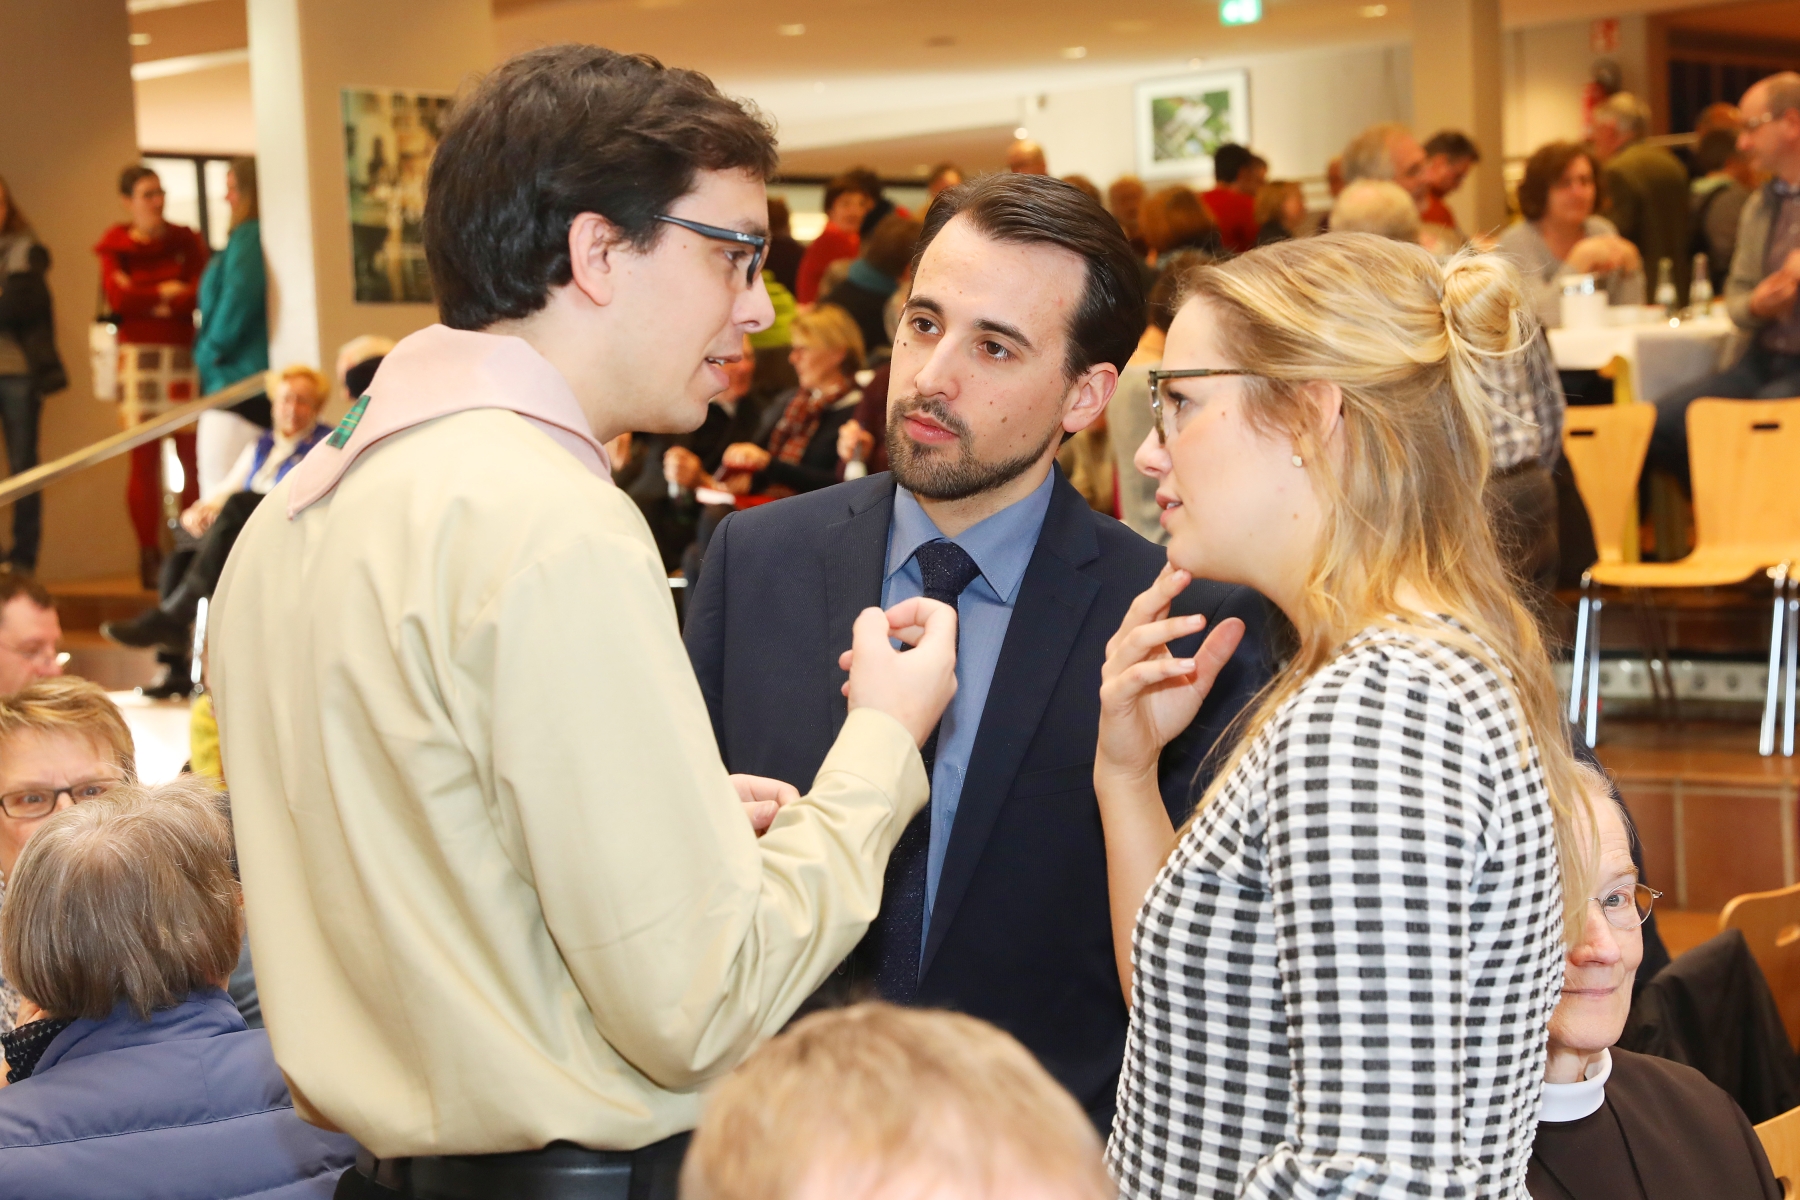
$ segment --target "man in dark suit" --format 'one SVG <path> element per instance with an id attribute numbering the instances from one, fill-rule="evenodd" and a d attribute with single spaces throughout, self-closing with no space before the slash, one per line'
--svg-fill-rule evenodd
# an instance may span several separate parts
<path id="1" fill-rule="evenodd" d="M 1059 443 L 1101 414 L 1146 322 L 1136 262 L 1115 219 L 1075 188 L 1041 176 L 994 175 L 945 192 L 930 210 L 893 354 L 887 472 L 729 516 L 716 531 L 687 617 L 686 640 L 729 769 L 809 784 L 845 717 L 840 657 L 859 611 L 923 594 L 959 607 L 958 693 L 925 751 L 933 796 L 890 859 L 879 917 L 828 990 L 959 1010 L 994 1022 L 1017 1036 L 1104 1126 L 1110 1119 L 1128 1020 L 1113 952 L 1104 840 L 1092 781 L 1104 650 L 1132 601 L 1163 568 L 1164 551 L 1111 518 L 1094 513 L 1053 465 Z M 1245 588 L 1195 581 L 1175 611 L 1206 614 L 1212 637 L 1245 638 L 1219 672 L 1195 723 L 1167 749 L 1160 768 L 1164 800 L 1178 825 L 1191 808 L 1202 760 L 1267 674 L 1262 655 L 1263 600 Z"/>

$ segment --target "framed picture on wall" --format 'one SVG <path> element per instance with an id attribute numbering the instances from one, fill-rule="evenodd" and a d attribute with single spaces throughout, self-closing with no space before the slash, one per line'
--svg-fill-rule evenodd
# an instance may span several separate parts
<path id="1" fill-rule="evenodd" d="M 1144 179 L 1173 179 L 1212 178 L 1212 153 L 1223 143 L 1250 144 L 1248 71 L 1240 69 L 1205 73 L 1139 84 L 1136 93 L 1137 168 Z"/>
<path id="2" fill-rule="evenodd" d="M 433 296 L 422 245 L 422 219 L 427 169 L 452 97 L 381 89 L 342 89 L 355 302 L 361 303 L 433 303 Z"/>

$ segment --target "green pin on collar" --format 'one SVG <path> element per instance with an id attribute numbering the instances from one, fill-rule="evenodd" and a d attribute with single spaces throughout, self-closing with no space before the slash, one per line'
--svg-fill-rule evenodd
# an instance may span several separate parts
<path id="1" fill-rule="evenodd" d="M 355 403 L 342 419 L 327 440 L 329 445 L 337 449 L 342 449 L 351 438 L 372 398 L 371 394 L 365 393 Z"/>

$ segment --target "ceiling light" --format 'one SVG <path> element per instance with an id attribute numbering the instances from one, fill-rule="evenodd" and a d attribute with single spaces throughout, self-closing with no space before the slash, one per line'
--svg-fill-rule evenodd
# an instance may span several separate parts
<path id="1" fill-rule="evenodd" d="M 1228 26 L 1246 25 L 1258 22 L 1262 16 L 1262 0 L 1219 0 L 1219 20 L 1221 25 Z"/>
<path id="2" fill-rule="evenodd" d="M 1088 52 L 1086 46 L 1072 46 L 1064 48 L 1061 52 L 1063 58 L 1072 60 L 1085 58 Z"/>
<path id="3" fill-rule="evenodd" d="M 152 37 L 149 33 L 135 32 L 128 35 L 128 43 L 132 46 L 137 47 L 148 46 L 152 41 Z"/>
<path id="4" fill-rule="evenodd" d="M 1021 126 L 1014 129 L 1014 138 L 1017 140 L 1025 140 L 1030 136 L 1027 127 Z"/>
<path id="5" fill-rule="evenodd" d="M 806 34 L 806 26 L 802 23 L 777 25 L 777 31 L 780 36 L 795 37 Z"/>
<path id="6" fill-rule="evenodd" d="M 1362 17 L 1371 19 L 1384 17 L 1388 11 L 1387 5 L 1383 4 L 1362 5 L 1358 10 Z"/>

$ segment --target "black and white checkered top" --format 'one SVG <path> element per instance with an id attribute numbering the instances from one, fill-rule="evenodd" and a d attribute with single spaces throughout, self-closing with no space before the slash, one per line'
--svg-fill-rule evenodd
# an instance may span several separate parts
<path id="1" fill-rule="evenodd" d="M 1563 961 L 1560 877 L 1545 776 L 1515 698 L 1477 657 L 1422 630 L 1373 629 L 1358 636 L 1278 711 L 1180 842 L 1151 889 L 1134 934 L 1134 1006 L 1108 1160 L 1124 1197 L 1455 1197 L 1523 1199 L 1545 1061 L 1546 1025 L 1560 991 Z"/>

